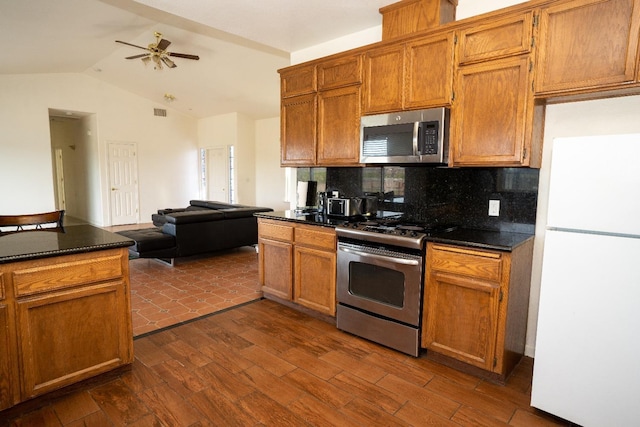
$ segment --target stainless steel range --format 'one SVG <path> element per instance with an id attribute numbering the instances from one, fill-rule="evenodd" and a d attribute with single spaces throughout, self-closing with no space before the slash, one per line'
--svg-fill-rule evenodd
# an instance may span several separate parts
<path id="1" fill-rule="evenodd" d="M 425 239 L 430 233 L 445 231 L 448 227 L 408 222 L 396 219 L 386 220 L 382 219 L 336 226 L 338 241 L 337 266 L 337 328 L 414 356 L 419 355 L 421 312 L 424 277 Z"/>

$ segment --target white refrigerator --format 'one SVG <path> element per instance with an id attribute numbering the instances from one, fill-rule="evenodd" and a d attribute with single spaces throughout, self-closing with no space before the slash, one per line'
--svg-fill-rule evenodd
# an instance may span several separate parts
<path id="1" fill-rule="evenodd" d="M 545 235 L 531 402 L 532 406 L 583 426 L 640 426 L 640 134 L 555 139 L 552 146 L 547 226 Z"/>

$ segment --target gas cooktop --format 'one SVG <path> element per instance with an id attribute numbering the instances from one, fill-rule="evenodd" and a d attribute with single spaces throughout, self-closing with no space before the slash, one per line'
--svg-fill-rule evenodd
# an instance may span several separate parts
<path id="1" fill-rule="evenodd" d="M 399 218 L 391 219 L 376 219 L 350 223 L 336 226 L 336 233 L 338 237 L 348 238 L 356 240 L 399 246 L 417 249 L 422 249 L 425 238 L 436 233 L 441 233 L 451 231 L 456 228 L 455 226 L 436 223 L 427 223 Z"/>

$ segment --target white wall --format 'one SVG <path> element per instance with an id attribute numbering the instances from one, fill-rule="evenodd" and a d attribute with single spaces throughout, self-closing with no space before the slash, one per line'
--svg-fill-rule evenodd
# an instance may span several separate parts
<path id="1" fill-rule="evenodd" d="M 236 112 L 202 119 L 198 120 L 198 139 L 201 148 L 209 148 L 223 146 L 234 146 L 235 156 L 234 177 L 236 197 L 235 202 L 242 204 L 253 204 L 255 199 L 254 190 L 255 181 L 254 122 Z"/>
<path id="2" fill-rule="evenodd" d="M 280 167 L 280 120 L 278 116 L 274 118 L 261 120 L 256 121 L 255 157 L 256 159 L 256 206 L 270 207 L 277 211 L 285 210 L 289 209 L 289 203 L 285 201 L 287 184 L 286 183 L 285 168 Z"/>
<path id="3" fill-rule="evenodd" d="M 153 107 L 166 108 L 85 75 L 84 74 L 0 75 L 0 129 L 4 130 L 0 148 L 0 182 L 6 183 L 0 187 L 0 214 L 12 214 L 49 211 L 55 208 L 48 109 L 52 108 L 92 114 L 84 128 L 84 132 L 95 127 L 97 135 L 87 135 L 89 141 L 94 141 L 88 148 L 95 161 L 95 168 L 87 178 L 91 198 L 95 196 L 94 211 L 87 214 L 95 225 L 110 225 L 109 194 L 106 145 L 109 141 L 137 143 L 140 199 L 140 215 L 142 222 L 149 222 L 151 213 L 162 207 L 180 206 L 198 194 L 196 124 L 194 119 L 169 109 L 166 117 L 153 117 Z"/>

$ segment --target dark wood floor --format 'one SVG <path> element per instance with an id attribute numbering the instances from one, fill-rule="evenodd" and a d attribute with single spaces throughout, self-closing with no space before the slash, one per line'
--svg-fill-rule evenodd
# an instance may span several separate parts
<path id="1" fill-rule="evenodd" d="M 0 414 L 1 425 L 24 426 L 373 426 L 411 425 L 416 426 L 542 426 L 563 424 L 529 406 L 532 366 L 532 360 L 526 357 L 504 386 L 496 385 L 425 359 L 410 357 L 339 331 L 334 326 L 268 300 L 261 300 L 135 340 L 135 362 L 130 369 L 89 382 L 63 396 L 41 398 Z"/>

